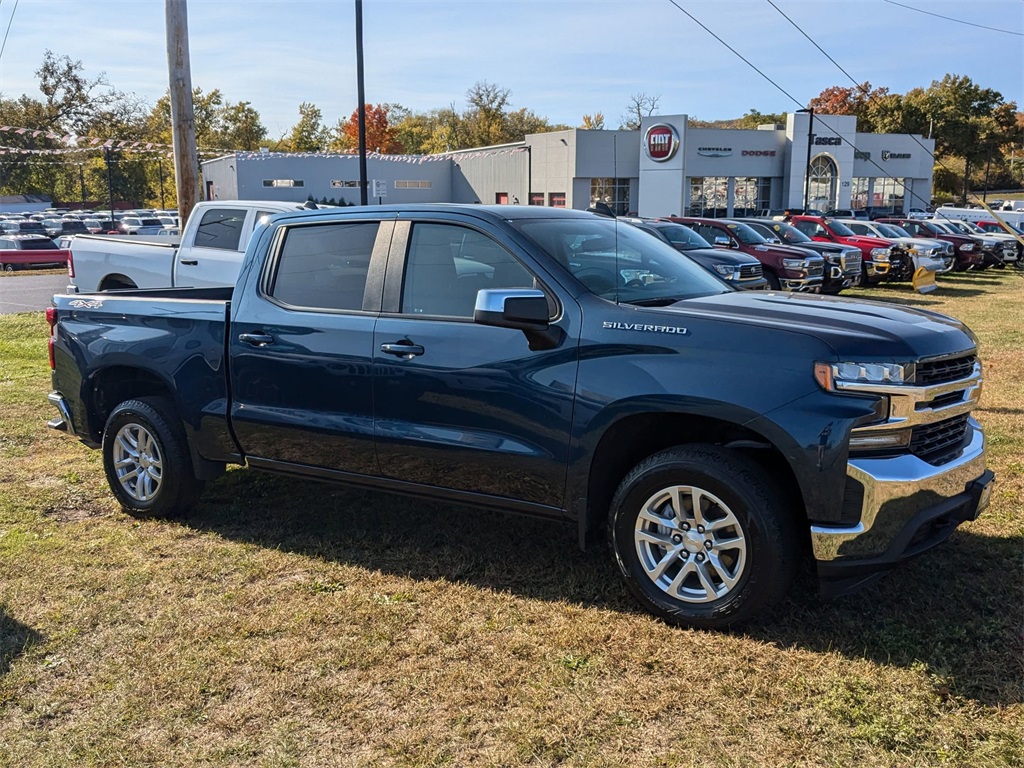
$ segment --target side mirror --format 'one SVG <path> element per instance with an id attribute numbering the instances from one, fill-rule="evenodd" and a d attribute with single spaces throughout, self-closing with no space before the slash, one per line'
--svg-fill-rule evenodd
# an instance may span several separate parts
<path id="1" fill-rule="evenodd" d="M 516 329 L 526 331 L 543 331 L 549 328 L 549 310 L 547 297 L 542 291 L 534 289 L 484 289 L 478 291 L 474 312 L 474 322 L 483 325 Z"/>
<path id="2" fill-rule="evenodd" d="M 717 246 L 731 247 L 732 243 L 729 237 L 720 235 L 714 238 L 714 245 Z"/>

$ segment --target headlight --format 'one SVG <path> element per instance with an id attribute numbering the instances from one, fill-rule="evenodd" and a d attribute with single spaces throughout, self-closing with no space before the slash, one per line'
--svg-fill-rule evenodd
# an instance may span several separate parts
<path id="1" fill-rule="evenodd" d="M 814 376 L 822 388 L 828 391 L 837 391 L 837 383 L 893 385 L 901 385 L 913 380 L 916 370 L 915 364 L 845 362 L 835 363 L 817 362 L 814 366 Z"/>
<path id="2" fill-rule="evenodd" d="M 891 249 L 887 248 L 875 248 L 870 251 L 872 256 L 876 261 L 885 262 L 889 261 L 891 253 Z"/>
<path id="3" fill-rule="evenodd" d="M 724 264 L 715 264 L 713 266 L 716 272 L 724 276 L 730 276 L 734 274 L 734 269 L 732 265 Z"/>
<path id="4" fill-rule="evenodd" d="M 783 259 L 783 266 L 787 269 L 798 270 L 807 268 L 808 264 L 806 260 L 800 259 Z"/>
<path id="5" fill-rule="evenodd" d="M 975 247 L 973 243 L 965 243 L 958 247 L 961 252 L 968 253 L 973 251 Z"/>
<path id="6" fill-rule="evenodd" d="M 842 257 L 838 254 L 834 253 L 826 253 L 825 257 L 829 264 L 834 265 L 840 265 Z"/>

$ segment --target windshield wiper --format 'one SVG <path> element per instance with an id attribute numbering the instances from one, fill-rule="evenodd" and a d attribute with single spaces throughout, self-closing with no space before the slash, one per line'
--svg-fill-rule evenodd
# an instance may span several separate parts
<path id="1" fill-rule="evenodd" d="M 673 296 L 664 297 L 640 299 L 625 301 L 619 303 L 645 307 L 655 307 L 668 306 L 683 300 L 687 297 Z"/>

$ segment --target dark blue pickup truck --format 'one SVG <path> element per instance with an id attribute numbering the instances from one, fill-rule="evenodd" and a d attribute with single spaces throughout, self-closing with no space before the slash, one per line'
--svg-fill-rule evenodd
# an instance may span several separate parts
<path id="1" fill-rule="evenodd" d="M 49 316 L 55 427 L 102 451 L 109 486 L 125 510 L 166 516 L 189 508 L 206 482 L 233 464 L 565 520 L 577 526 L 580 546 L 607 538 L 626 585 L 647 609 L 674 623 L 719 628 L 745 620 L 786 593 L 799 558 L 813 555 L 825 593 L 847 592 L 947 538 L 956 526 L 979 515 L 992 489 L 981 428 L 971 416 L 983 383 L 974 338 L 962 324 L 945 316 L 895 305 L 772 292 L 738 292 L 647 232 L 587 213 L 538 207 L 484 206 L 387 206 L 279 214 L 253 235 L 236 287 L 124 291 L 55 297 Z"/>

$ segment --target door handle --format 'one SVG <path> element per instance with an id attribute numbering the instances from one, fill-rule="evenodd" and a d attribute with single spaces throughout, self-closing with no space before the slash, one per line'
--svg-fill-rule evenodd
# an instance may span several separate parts
<path id="1" fill-rule="evenodd" d="M 181 259 L 179 262 L 180 264 L 185 265 L 193 266 L 198 264 L 198 259 Z"/>
<path id="2" fill-rule="evenodd" d="M 273 343 L 274 337 L 268 334 L 258 332 L 256 333 L 243 333 L 238 336 L 239 341 L 255 346 L 260 347 Z"/>
<path id="3" fill-rule="evenodd" d="M 383 353 L 394 355 L 405 360 L 410 360 L 414 357 L 424 354 L 425 350 L 423 346 L 409 343 L 386 343 L 381 345 L 380 349 Z"/>

